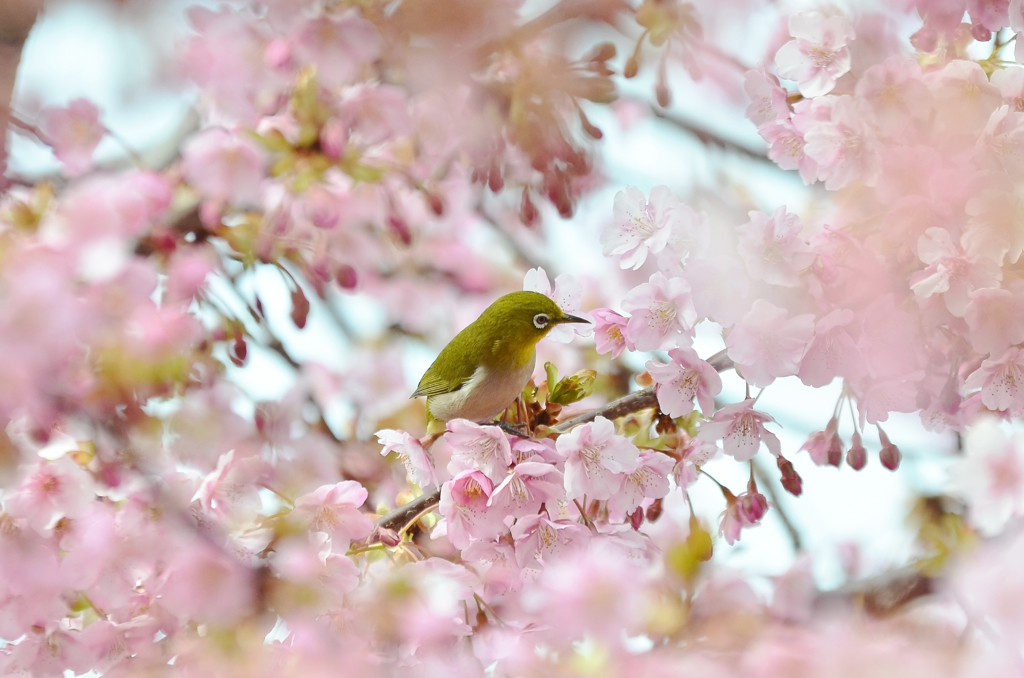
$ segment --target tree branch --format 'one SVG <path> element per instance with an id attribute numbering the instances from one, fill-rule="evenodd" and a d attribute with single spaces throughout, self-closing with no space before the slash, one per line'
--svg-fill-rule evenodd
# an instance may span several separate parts
<path id="1" fill-rule="evenodd" d="M 697 139 L 706 146 L 712 146 L 747 157 L 757 161 L 769 164 L 773 167 L 777 167 L 764 151 L 754 149 L 719 135 L 707 129 L 696 125 L 684 119 L 669 113 L 651 104 L 651 110 L 654 115 Z"/>
<path id="2" fill-rule="evenodd" d="M 566 432 L 578 425 L 592 421 L 599 416 L 614 419 L 628 414 L 657 406 L 657 399 L 654 386 L 627 395 L 606 405 L 553 426 L 551 430 L 558 433 Z M 431 493 L 422 495 L 388 513 L 377 521 L 377 529 L 401 529 L 415 516 L 437 506 L 440 498 L 440 488 Z M 724 350 L 709 358 L 708 362 L 719 372 L 726 371 L 734 366 Z"/>
<path id="3" fill-rule="evenodd" d="M 8 181 L 4 178 L 7 156 L 6 138 L 11 116 L 11 108 L 18 69 L 24 44 L 42 7 L 42 0 L 6 0 L 0 4 L 0 191 L 6 190 Z"/>

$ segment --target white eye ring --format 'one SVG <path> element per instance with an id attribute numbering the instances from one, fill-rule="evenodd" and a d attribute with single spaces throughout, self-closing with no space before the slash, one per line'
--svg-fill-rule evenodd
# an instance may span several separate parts
<path id="1" fill-rule="evenodd" d="M 540 313 L 534 316 L 533 321 L 534 326 L 539 329 L 544 329 L 549 325 L 550 319 L 548 315 L 544 313 Z"/>

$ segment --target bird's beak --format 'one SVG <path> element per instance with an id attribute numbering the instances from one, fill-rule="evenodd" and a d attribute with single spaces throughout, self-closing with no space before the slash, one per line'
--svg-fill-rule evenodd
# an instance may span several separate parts
<path id="1" fill-rule="evenodd" d="M 559 324 L 576 323 L 590 323 L 591 321 L 575 316 L 566 314 L 556 322 Z"/>

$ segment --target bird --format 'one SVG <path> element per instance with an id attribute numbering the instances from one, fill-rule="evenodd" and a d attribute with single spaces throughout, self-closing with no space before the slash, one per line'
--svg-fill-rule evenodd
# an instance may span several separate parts
<path id="1" fill-rule="evenodd" d="M 507 294 L 497 299 L 473 322 L 456 335 L 443 349 L 423 375 L 411 398 L 426 396 L 427 434 L 437 434 L 445 430 L 445 423 L 453 419 L 464 419 L 483 424 L 492 423 L 521 393 L 533 374 L 536 358 L 536 344 L 556 326 L 568 323 L 590 323 L 586 319 L 567 314 L 549 297 L 533 291 L 520 291 Z"/>

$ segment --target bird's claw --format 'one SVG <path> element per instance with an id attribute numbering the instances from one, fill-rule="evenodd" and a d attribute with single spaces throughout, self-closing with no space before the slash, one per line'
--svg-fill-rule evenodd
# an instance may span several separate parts
<path id="1" fill-rule="evenodd" d="M 512 424 L 508 422 L 499 421 L 494 424 L 507 434 L 523 438 L 532 438 L 527 428 L 526 424 L 522 423 L 516 424 Z"/>

